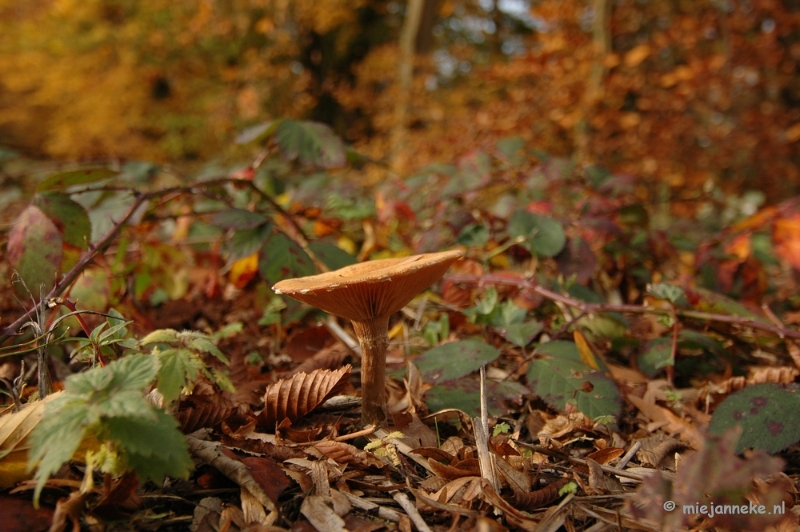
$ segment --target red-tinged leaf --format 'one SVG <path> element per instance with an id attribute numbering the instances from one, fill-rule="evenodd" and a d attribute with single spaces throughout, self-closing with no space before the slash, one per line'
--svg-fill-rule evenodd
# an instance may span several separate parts
<path id="1" fill-rule="evenodd" d="M 309 374 L 299 373 L 287 379 L 282 379 L 267 387 L 264 397 L 265 407 L 258 417 L 259 425 L 266 428 L 274 428 L 276 424 L 286 419 L 292 422 L 304 416 L 341 390 L 347 385 L 351 369 L 351 365 L 347 365 L 337 371 L 323 370 L 316 370 Z"/>
<path id="2" fill-rule="evenodd" d="M 7 249 L 7 259 L 10 265 L 20 276 L 34 296 L 38 298 L 40 285 L 44 285 L 46 291 L 52 286 L 56 275 L 61 269 L 63 240 L 61 233 L 51 219 L 45 215 L 40 208 L 30 205 L 22 212 L 9 233 Z M 25 288 L 19 283 L 15 283 L 16 291 L 23 297 L 29 297 Z"/>
<path id="3" fill-rule="evenodd" d="M 773 224 L 772 235 L 775 252 L 779 257 L 787 262 L 795 269 L 800 269 L 800 212 L 790 216 L 776 219 Z"/>

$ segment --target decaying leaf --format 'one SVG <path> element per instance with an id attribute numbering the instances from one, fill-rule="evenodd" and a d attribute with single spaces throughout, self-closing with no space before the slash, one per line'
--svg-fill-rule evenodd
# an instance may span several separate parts
<path id="1" fill-rule="evenodd" d="M 304 416 L 346 386 L 351 369 L 351 365 L 347 365 L 337 371 L 325 370 L 315 370 L 309 374 L 303 373 L 298 373 L 287 379 L 282 379 L 268 387 L 264 396 L 265 407 L 257 418 L 260 426 L 271 428 L 285 419 L 294 421 Z"/>
<path id="2" fill-rule="evenodd" d="M 514 497 L 512 502 L 515 508 L 528 511 L 547 505 L 558 499 L 560 490 L 572 481 L 568 478 L 561 478 L 544 487 L 528 493 L 518 492 L 514 492 Z"/>
<path id="3" fill-rule="evenodd" d="M 765 479 L 779 474 L 783 466 L 783 460 L 771 457 L 762 451 L 757 451 L 745 459 L 737 456 L 735 450 L 741 431 L 733 428 L 720 436 L 712 436 L 702 444 L 698 451 L 684 459 L 673 483 L 668 481 L 658 472 L 647 477 L 637 491 L 637 496 L 626 506 L 633 516 L 643 517 L 660 523 L 663 529 L 685 526 L 693 519 L 711 518 L 714 525 L 740 530 L 762 530 L 768 525 L 781 520 L 785 514 L 780 510 L 787 486 L 779 482 L 766 491 L 758 494 L 758 505 L 764 505 L 764 512 L 751 511 L 732 514 L 718 511 L 712 516 L 710 506 L 737 505 L 750 507 L 755 488 L 753 480 L 758 478 Z M 665 506 L 668 501 L 675 504 L 671 506 Z"/>

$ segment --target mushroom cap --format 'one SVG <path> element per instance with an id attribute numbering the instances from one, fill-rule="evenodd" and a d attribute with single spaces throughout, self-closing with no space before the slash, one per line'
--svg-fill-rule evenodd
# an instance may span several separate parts
<path id="1" fill-rule="evenodd" d="M 405 257 L 373 260 L 348 266 L 331 272 L 281 281 L 273 286 L 274 293 L 286 295 L 332 314 L 354 321 L 362 322 L 388 316 L 401 309 L 422 291 L 441 278 L 452 263 L 463 256 L 463 250 L 453 250 L 443 252 L 423 254 Z"/>

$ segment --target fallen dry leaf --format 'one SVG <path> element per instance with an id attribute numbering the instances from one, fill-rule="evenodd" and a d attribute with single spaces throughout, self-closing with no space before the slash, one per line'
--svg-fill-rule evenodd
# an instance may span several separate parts
<path id="1" fill-rule="evenodd" d="M 315 370 L 309 374 L 303 373 L 298 373 L 287 379 L 282 379 L 267 387 L 264 397 L 264 408 L 257 418 L 260 426 L 274 429 L 276 424 L 288 419 L 293 422 L 307 414 L 346 386 L 351 369 L 351 365 L 347 365 L 336 371 L 326 370 Z"/>

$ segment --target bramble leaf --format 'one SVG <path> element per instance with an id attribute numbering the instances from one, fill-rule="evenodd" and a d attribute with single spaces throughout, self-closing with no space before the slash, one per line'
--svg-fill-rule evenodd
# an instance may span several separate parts
<path id="1" fill-rule="evenodd" d="M 309 163 L 325 168 L 337 167 L 345 165 L 345 152 L 344 145 L 328 126 L 314 122 L 285 119 L 280 122 L 275 130 L 274 138 L 285 158 L 291 160 L 298 159 L 302 162 Z"/>
<path id="2" fill-rule="evenodd" d="M 499 357 L 500 353 L 497 349 L 485 343 L 471 340 L 466 340 L 444 344 L 433 348 L 416 358 L 414 363 L 419 369 L 424 382 L 439 383 L 456 379 L 480 369 L 482 365 L 490 363 Z"/>
<path id="3" fill-rule="evenodd" d="M 158 374 L 157 387 L 164 397 L 165 403 L 177 398 L 184 387 L 190 382 L 195 379 L 204 366 L 203 362 L 195 353 L 188 349 L 168 349 L 160 352 L 156 355 L 160 362 L 160 367 Z"/>
<path id="4" fill-rule="evenodd" d="M 528 371 L 528 381 L 532 391 L 538 395 L 547 403 L 563 412 L 569 403 L 575 404 L 579 411 L 593 419 L 603 416 L 612 416 L 616 419 L 620 412 L 622 404 L 621 396 L 615 382 L 605 374 L 585 364 L 581 359 L 579 351 L 574 343 L 562 341 L 553 341 L 539 346 L 535 351 L 540 356 L 530 363 Z"/>
<path id="5" fill-rule="evenodd" d="M 508 222 L 508 232 L 511 237 L 522 237 L 526 239 L 524 243 L 530 252 L 543 257 L 551 257 L 557 255 L 564 247 L 566 243 L 566 238 L 562 224 L 553 218 L 536 214 L 523 210 L 517 210 L 510 218 Z"/>
<path id="6" fill-rule="evenodd" d="M 778 452 L 800 440 L 800 395 L 798 387 L 785 388 L 775 383 L 763 383 L 749 386 L 728 396 L 717 408 L 712 417 L 709 427 L 710 433 L 721 434 L 730 428 L 739 425 L 743 430 L 736 447 L 737 454 L 748 448 L 760 449 L 772 453 Z"/>

